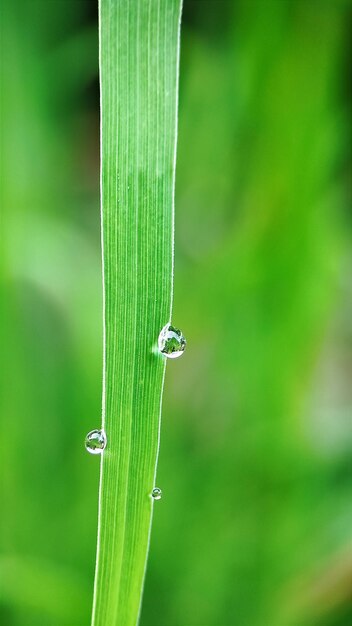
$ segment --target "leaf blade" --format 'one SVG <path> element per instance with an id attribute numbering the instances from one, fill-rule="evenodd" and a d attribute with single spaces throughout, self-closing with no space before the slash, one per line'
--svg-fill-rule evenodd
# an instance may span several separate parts
<path id="1" fill-rule="evenodd" d="M 104 329 L 103 427 L 107 432 L 108 444 L 101 460 L 97 561 L 92 622 L 94 626 L 133 625 L 138 619 L 148 548 L 153 504 L 150 495 L 154 483 L 159 443 L 160 414 L 165 365 L 164 359 L 153 351 L 160 330 L 170 318 L 172 301 L 174 195 L 179 35 L 181 0 L 137 0 L 133 2 L 100 0 L 101 161 L 102 243 L 103 249 Z"/>

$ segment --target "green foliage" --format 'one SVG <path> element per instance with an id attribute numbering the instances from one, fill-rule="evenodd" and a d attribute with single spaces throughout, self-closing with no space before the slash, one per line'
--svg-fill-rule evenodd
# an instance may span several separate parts
<path id="1" fill-rule="evenodd" d="M 157 485 L 164 491 L 155 512 L 140 626 L 345 626 L 352 622 L 350 593 L 351 479 L 351 324 L 348 247 L 351 243 L 345 191 L 349 128 L 347 75 L 348 2 L 254 1 L 216 2 L 186 0 L 183 13 L 176 204 L 175 322 L 189 339 L 185 355 L 168 369 Z M 1 2 L 3 88 L 1 95 L 1 331 L 2 503 L 0 622 L 9 626 L 87 626 L 90 618 L 94 570 L 99 462 L 83 450 L 85 432 L 99 426 L 101 383 L 101 290 L 99 200 L 99 118 L 97 88 L 97 16 L 91 13 L 95 3 L 30 0 Z"/>
<path id="2" fill-rule="evenodd" d="M 105 341 L 103 395 L 103 427 L 107 433 L 108 445 L 102 457 L 99 514 L 99 528 L 93 621 L 94 625 L 133 625 L 137 623 L 147 555 L 153 503 L 151 493 L 154 486 L 159 440 L 161 398 L 166 360 L 157 351 L 158 334 L 171 317 L 173 246 L 173 216 L 177 114 L 177 76 L 181 1 L 177 0 L 159 1 L 114 2 L 100 0 L 100 46 L 102 153 L 102 207 Z"/>

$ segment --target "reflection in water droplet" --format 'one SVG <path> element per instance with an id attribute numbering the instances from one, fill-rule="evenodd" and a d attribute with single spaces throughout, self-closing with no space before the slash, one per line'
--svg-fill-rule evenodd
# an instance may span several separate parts
<path id="1" fill-rule="evenodd" d="M 162 497 L 162 492 L 160 488 L 154 488 L 152 491 L 152 498 L 155 500 L 160 500 Z"/>
<path id="2" fill-rule="evenodd" d="M 160 352 L 169 358 L 177 358 L 182 355 L 184 351 L 186 346 L 186 342 L 185 338 L 180 330 L 174 327 L 170 324 L 167 324 L 161 331 L 158 340 L 158 347 Z"/>
<path id="3" fill-rule="evenodd" d="M 92 454 L 101 454 L 106 447 L 107 441 L 106 435 L 104 430 L 100 430 L 96 429 L 89 432 L 86 437 L 85 442 L 85 446 L 87 451 Z"/>

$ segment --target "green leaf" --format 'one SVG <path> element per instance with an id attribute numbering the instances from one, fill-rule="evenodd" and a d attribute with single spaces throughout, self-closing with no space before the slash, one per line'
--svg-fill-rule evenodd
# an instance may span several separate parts
<path id="1" fill-rule="evenodd" d="M 101 158 L 102 226 L 104 302 L 104 335 L 103 426 L 107 435 L 107 447 L 102 456 L 99 507 L 98 541 L 93 613 L 93 626 L 134 626 L 138 620 L 149 542 L 153 504 L 150 494 L 154 486 L 159 443 L 160 412 L 166 358 L 156 352 L 158 334 L 171 317 L 173 257 L 173 223 L 179 43 L 181 0 L 100 0 Z"/>

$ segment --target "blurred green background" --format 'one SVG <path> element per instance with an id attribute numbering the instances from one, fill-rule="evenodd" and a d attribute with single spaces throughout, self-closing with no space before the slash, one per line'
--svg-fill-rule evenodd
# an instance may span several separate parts
<path id="1" fill-rule="evenodd" d="M 155 512 L 141 626 L 347 626 L 352 623 L 352 373 L 351 222 L 349 213 L 350 124 L 349 35 L 351 4 L 342 0 L 283 0 L 185 1 L 182 32 L 176 208 L 176 259 L 174 321 L 189 339 L 186 356 L 167 367 L 158 483 L 165 493 Z M 3 0 L 1 7 L 2 39 L 1 146 L 1 473 L 2 477 L 0 621 L 4 626 L 89 626 L 95 554 L 99 462 L 83 450 L 84 433 L 100 424 L 102 349 L 99 190 L 99 124 L 97 2 L 82 0 Z"/>

